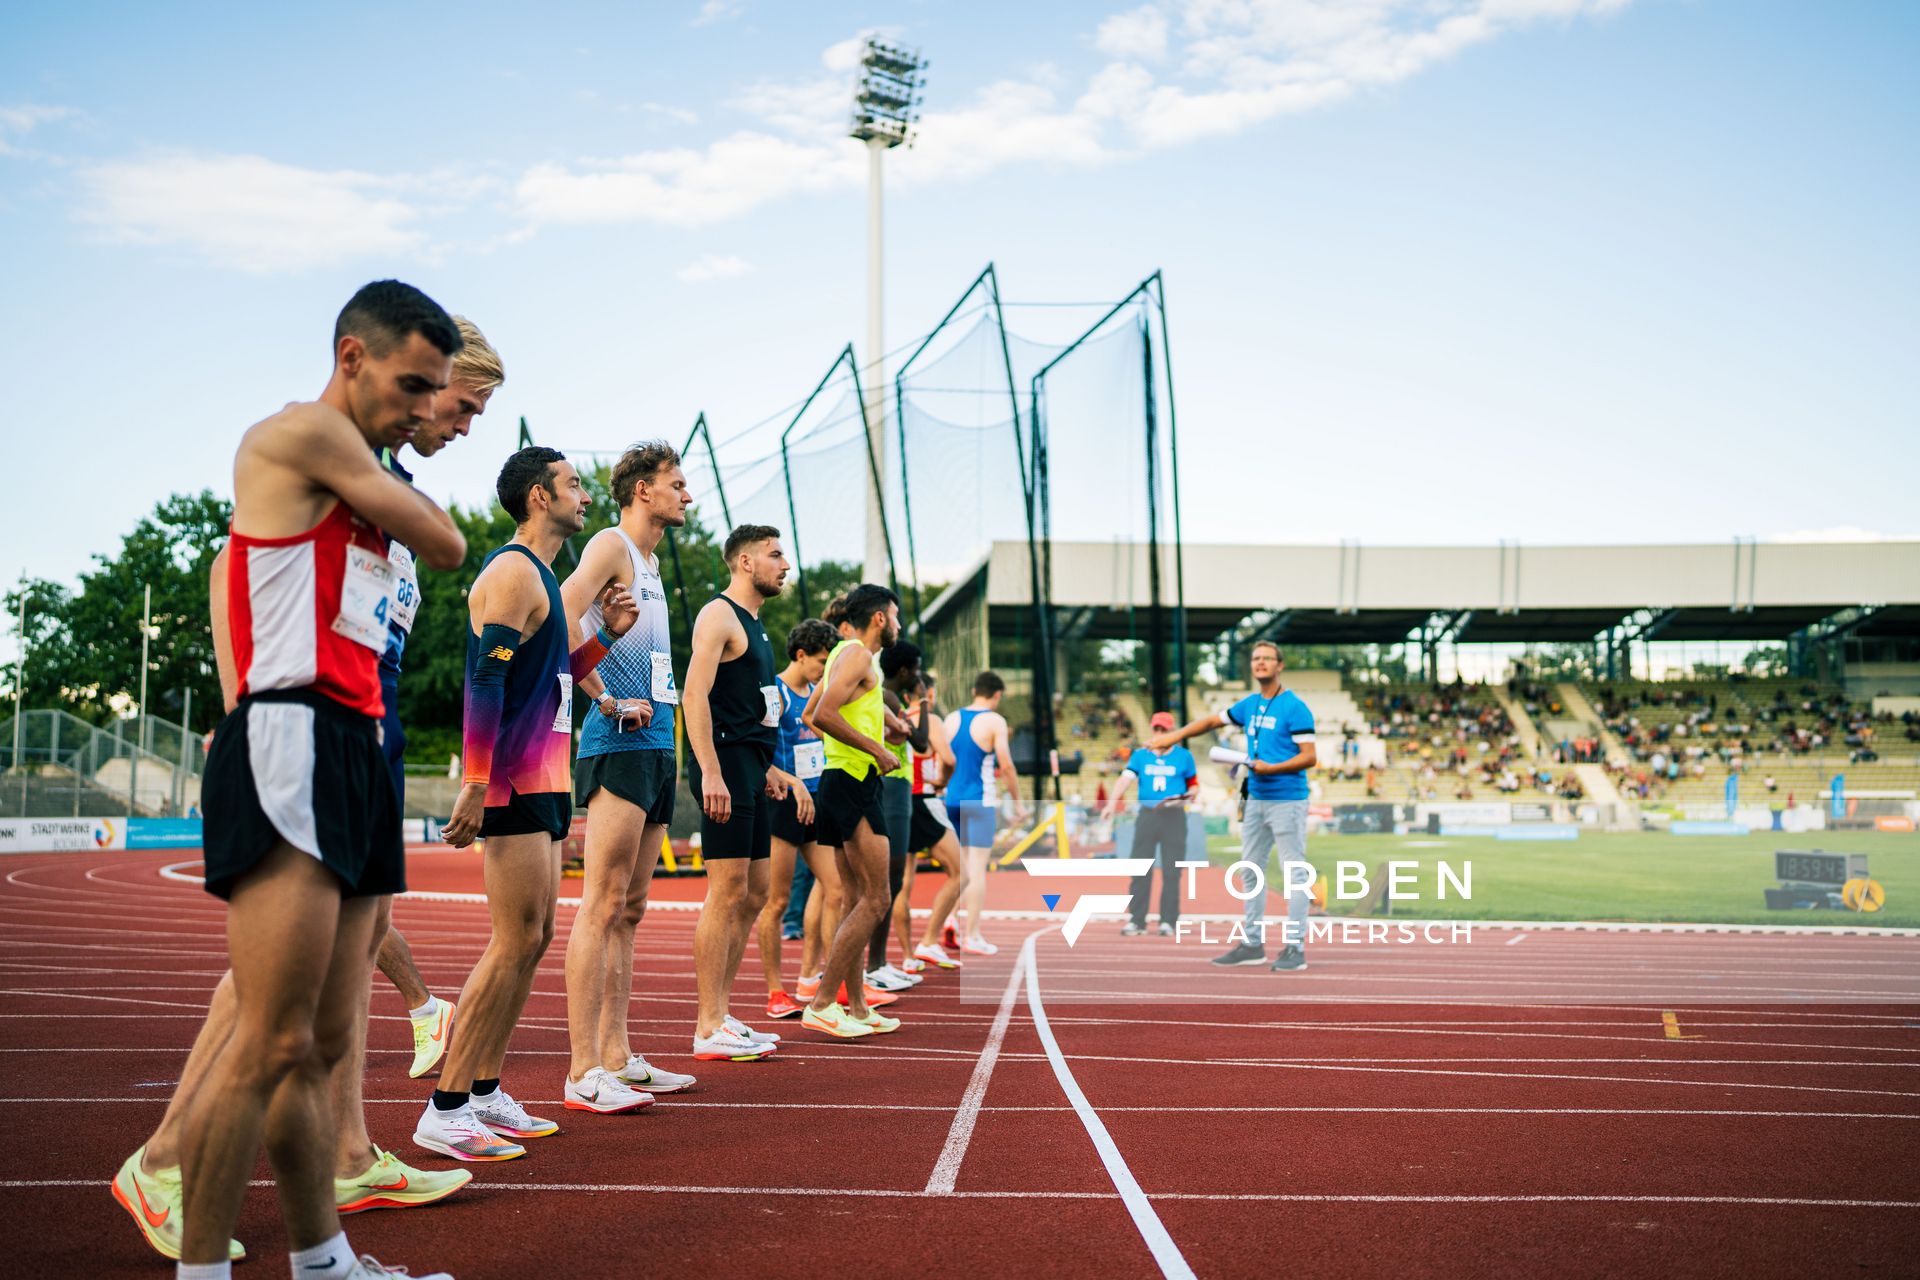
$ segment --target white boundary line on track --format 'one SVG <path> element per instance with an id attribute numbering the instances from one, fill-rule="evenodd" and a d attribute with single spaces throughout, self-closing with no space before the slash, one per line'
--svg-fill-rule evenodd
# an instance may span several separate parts
<path id="1" fill-rule="evenodd" d="M 1887 928 L 1860 926 L 1774 925 L 1558 921 L 1430 920 L 1396 916 L 1379 918 L 1377 922 L 1412 926 L 1466 924 L 1476 929 L 1534 931 L 1664 934 L 1722 934 L 1920 938 L 1920 928 Z M 409 891 L 397 896 L 411 900 L 485 905 L 485 894 L 430 891 Z M 987 910 L 982 913 L 986 919 L 1021 921 L 1046 921 L 1054 918 L 1050 912 L 1021 910 Z M 158 873 L 168 880 L 197 885 L 203 883 L 203 877 L 182 872 L 179 868 L 202 865 L 198 858 L 162 866 Z M 649 900 L 649 910 L 699 910 L 703 903 Z M 1226 923 L 1241 920 L 1240 916 L 1196 914 L 1188 918 Z M 580 898 L 557 898 L 558 905 L 579 907 Z M 1117 921 L 1121 916 L 1095 915 L 1094 920 Z M 1335 921 L 1350 919 L 1365 923 L 1356 917 L 1325 917 Z"/>
<path id="2" fill-rule="evenodd" d="M 1021 967 L 1017 963 L 1012 968 L 984 1047 L 975 1066 L 938 1158 L 924 1189 L 927 1194 L 944 1195 L 953 1193 L 987 1089 L 1009 1026 L 1020 985 Z M 1023 948 L 1024 955 L 1030 947 L 1033 937 L 1051 930 L 1043 929 L 1030 936 Z"/>
<path id="3" fill-rule="evenodd" d="M 1920 1209 L 1920 1200 L 1798 1197 L 1568 1194 L 1438 1194 L 1197 1193 L 1161 1192 L 1145 1198 L 1165 1201 L 1352 1203 L 1361 1204 L 1702 1204 L 1831 1208 Z M 803 1187 L 718 1187 L 710 1185 L 474 1182 L 469 1189 L 477 1193 L 516 1192 L 601 1193 L 882 1198 L 931 1198 L 924 1190 Z M 1017 1191 L 955 1191 L 945 1198 L 1000 1200 L 1036 1199 L 1111 1200 L 1116 1193 L 1106 1191 Z M 100 1179 L 0 1180 L 0 1189 L 98 1188 Z M 267 1179 L 250 1180 L 251 1189 L 274 1186 Z"/>
<path id="4" fill-rule="evenodd" d="M 1108 1131 L 1078 1085 L 1053 1034 L 1040 995 L 1035 946 L 1043 930 L 1028 935 L 1021 949 L 1018 966 L 1025 969 L 1027 1002 L 1034 1026 L 1059 1084 L 1094 1145 L 1109 1176 L 1161 1272 L 1168 1280 L 1195 1280 L 1195 1274 L 1124 1161 Z"/>

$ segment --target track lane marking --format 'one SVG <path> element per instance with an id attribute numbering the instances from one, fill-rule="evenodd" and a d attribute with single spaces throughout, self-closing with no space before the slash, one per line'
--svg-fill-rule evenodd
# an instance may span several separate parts
<path id="1" fill-rule="evenodd" d="M 972 1073 L 943 1146 L 925 1187 L 926 1193 L 939 1195 L 952 1194 L 995 1067 L 1010 1023 L 1020 986 L 1021 967 L 1017 964 L 1012 967 L 984 1047 Z M 1050 931 L 1043 929 L 1032 934 L 1023 946 L 1023 955 L 1038 934 Z"/>
<path id="2" fill-rule="evenodd" d="M 1020 964 L 1025 970 L 1028 1008 L 1048 1061 L 1061 1088 L 1093 1142 L 1107 1172 L 1161 1272 L 1168 1280 L 1194 1280 L 1194 1273 L 1140 1187 L 1098 1115 L 1081 1090 L 1053 1034 L 1040 994 L 1035 947 L 1040 933 L 1028 935 L 1020 952 Z"/>

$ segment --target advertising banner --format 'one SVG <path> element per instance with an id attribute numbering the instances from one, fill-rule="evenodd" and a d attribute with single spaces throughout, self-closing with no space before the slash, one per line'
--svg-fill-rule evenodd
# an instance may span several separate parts
<path id="1" fill-rule="evenodd" d="M 203 822 L 197 818 L 148 818 L 137 817 L 126 820 L 126 849 L 148 849 L 201 848 L 203 839 Z"/>
<path id="2" fill-rule="evenodd" d="M 126 848 L 126 818 L 38 818 L 0 819 L 0 853 L 55 852 Z"/>

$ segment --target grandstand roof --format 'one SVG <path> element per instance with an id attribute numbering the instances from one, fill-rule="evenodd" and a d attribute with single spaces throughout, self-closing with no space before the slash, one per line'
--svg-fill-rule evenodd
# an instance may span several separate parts
<path id="1" fill-rule="evenodd" d="M 1184 548 L 1189 641 L 1208 642 L 1233 629 L 1299 644 L 1398 643 L 1426 622 L 1445 628 L 1448 639 L 1462 643 L 1585 641 L 1615 626 L 1630 625 L 1644 638 L 1666 640 L 1777 640 L 1850 608 L 1874 610 L 1853 623 L 1861 635 L 1920 635 L 1920 542 L 1762 544 L 1743 541 L 1735 544 L 1547 547 L 1377 547 L 1309 545 L 1192 545 Z M 1102 638 L 1141 637 L 1150 593 L 1147 550 L 1143 544 L 1055 542 L 1052 548 L 1053 595 L 1063 633 Z M 984 592 L 991 630 L 1021 629 L 1031 604 L 1029 553 L 1025 542 L 998 542 L 925 611 L 924 625 L 938 630 Z M 1162 547 L 1163 596 L 1174 601 L 1174 554 Z"/>

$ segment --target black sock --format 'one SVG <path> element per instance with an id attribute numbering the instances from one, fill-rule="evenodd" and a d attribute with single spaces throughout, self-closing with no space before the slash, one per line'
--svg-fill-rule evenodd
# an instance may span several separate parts
<path id="1" fill-rule="evenodd" d="M 432 1096 L 432 1105 L 437 1111 L 446 1112 L 457 1110 L 467 1105 L 470 1096 L 468 1091 L 449 1091 L 436 1088 Z"/>
<path id="2" fill-rule="evenodd" d="M 496 1092 L 500 1083 L 499 1078 L 490 1078 L 488 1079 L 475 1079 L 472 1084 L 471 1093 L 475 1095 L 490 1095 Z"/>

